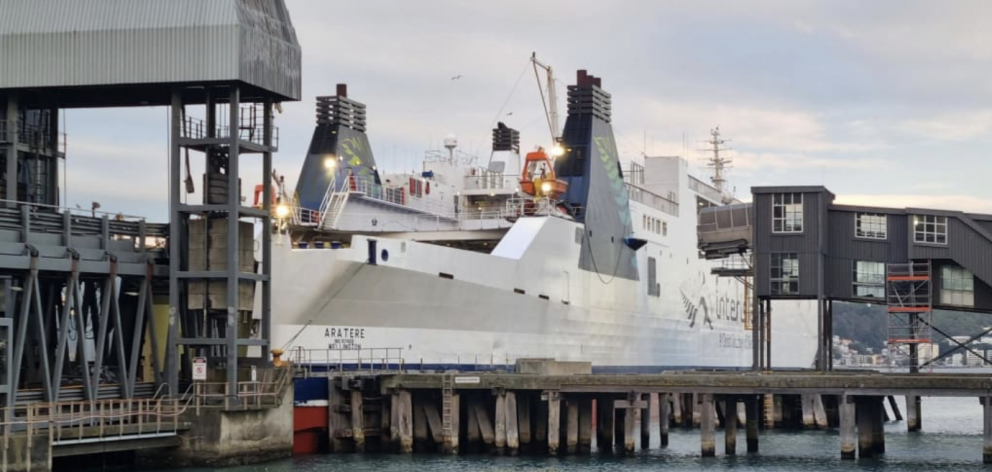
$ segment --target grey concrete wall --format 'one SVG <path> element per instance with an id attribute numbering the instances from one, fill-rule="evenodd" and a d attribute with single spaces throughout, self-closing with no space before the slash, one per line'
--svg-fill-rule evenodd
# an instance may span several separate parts
<path id="1" fill-rule="evenodd" d="M 191 410 L 185 419 L 191 423 L 191 428 L 183 434 L 183 444 L 178 450 L 156 451 L 152 453 L 140 452 L 137 461 L 139 465 L 154 467 L 219 467 L 252 464 L 291 456 L 293 443 L 293 386 L 290 382 L 279 407 L 259 410 L 227 411 L 201 409 L 199 417 Z"/>

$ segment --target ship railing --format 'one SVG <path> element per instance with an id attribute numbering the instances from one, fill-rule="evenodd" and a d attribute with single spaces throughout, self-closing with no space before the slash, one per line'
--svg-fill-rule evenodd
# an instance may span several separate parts
<path id="1" fill-rule="evenodd" d="M 673 216 L 679 216 L 679 203 L 649 191 L 629 182 L 626 182 L 629 197 L 633 201 L 639 202 Z"/>
<path id="2" fill-rule="evenodd" d="M 482 168 L 473 168 L 466 172 L 464 179 L 464 190 L 491 190 L 514 189 L 519 187 L 520 175 L 509 175 L 499 172 L 495 172 Z"/>
<path id="3" fill-rule="evenodd" d="M 182 121 L 180 132 L 182 138 L 195 140 L 212 138 L 219 139 L 228 139 L 231 135 L 231 125 L 215 125 L 212 131 L 204 119 L 190 116 L 186 116 Z M 261 146 L 265 146 L 265 131 L 264 124 L 257 119 L 257 114 L 250 112 L 255 108 L 250 105 L 244 105 L 241 110 L 241 119 L 236 131 L 240 140 Z M 278 148 L 279 140 L 279 127 L 272 126 L 271 144 L 272 148 Z"/>
<path id="4" fill-rule="evenodd" d="M 295 376 L 304 378 L 325 376 L 332 372 L 355 371 L 381 372 L 402 371 L 406 365 L 403 356 L 403 348 L 353 348 L 346 344 L 341 346 L 330 346 L 325 349 L 310 349 L 299 346 L 292 349 L 289 358 L 293 366 Z"/>
<path id="5" fill-rule="evenodd" d="M 375 183 L 374 179 L 354 176 L 348 176 L 341 185 L 342 189 L 355 193 L 360 193 L 366 198 L 391 204 L 398 205 L 444 217 L 454 213 L 454 206 L 431 197 L 424 187 L 424 192 L 420 195 L 409 193 L 401 187 L 395 188 L 385 187 L 380 184 Z"/>

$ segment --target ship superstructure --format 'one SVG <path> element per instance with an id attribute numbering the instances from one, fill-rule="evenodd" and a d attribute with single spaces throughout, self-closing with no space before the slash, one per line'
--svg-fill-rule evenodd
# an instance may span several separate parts
<path id="1" fill-rule="evenodd" d="M 575 84 L 568 87 L 568 116 L 559 143 L 521 155 L 519 132 L 500 122 L 493 131 L 493 156 L 485 166 L 458 151 L 455 137 L 445 138 L 446 150 L 428 154 L 419 173 L 388 173 L 378 168 L 369 146 L 364 105 L 347 97 L 347 88 L 339 87 L 337 96 L 318 98 L 317 126 L 296 191 L 296 204 L 285 212 L 285 228 L 273 247 L 274 290 L 278 293 L 273 346 L 285 345 L 296 362 L 335 365 L 364 361 L 404 361 L 432 367 L 470 369 L 512 363 L 519 358 L 553 358 L 566 361 L 590 361 L 597 371 L 642 371 L 687 367 L 749 367 L 751 334 L 746 328 L 743 284 L 710 274 L 715 263 L 698 257 L 695 218 L 699 207 L 727 204 L 726 193 L 689 175 L 687 161 L 680 157 L 646 157 L 623 163 L 613 137 L 611 97 L 598 78 L 579 70 Z M 815 315 L 805 302 L 782 302 L 773 335 L 779 340 L 776 366 L 810 368 L 815 352 Z"/>

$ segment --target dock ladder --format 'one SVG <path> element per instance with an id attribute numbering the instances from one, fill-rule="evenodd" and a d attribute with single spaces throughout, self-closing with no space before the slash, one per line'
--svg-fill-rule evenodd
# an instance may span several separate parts
<path id="1" fill-rule="evenodd" d="M 442 378 L 442 436 L 448 438 L 459 433 L 453 429 L 453 416 L 459 412 L 453 412 L 453 399 L 454 371 L 447 371 Z"/>

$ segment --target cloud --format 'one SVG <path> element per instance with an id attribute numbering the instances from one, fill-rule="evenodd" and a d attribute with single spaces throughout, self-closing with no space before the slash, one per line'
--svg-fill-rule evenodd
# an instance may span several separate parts
<path id="1" fill-rule="evenodd" d="M 905 134 L 933 140 L 948 141 L 965 141 L 983 137 L 988 137 L 992 131 L 992 110 L 980 110 L 978 111 L 965 111 L 954 113 L 948 113 L 921 119 L 912 119 L 898 122 L 894 125 L 895 129 Z"/>

